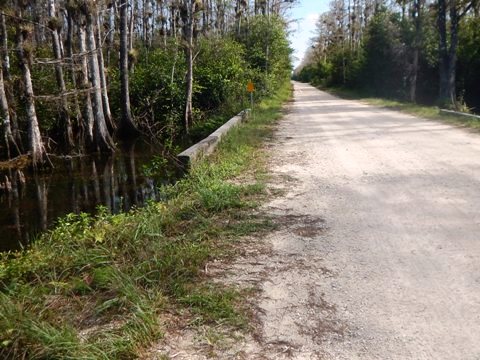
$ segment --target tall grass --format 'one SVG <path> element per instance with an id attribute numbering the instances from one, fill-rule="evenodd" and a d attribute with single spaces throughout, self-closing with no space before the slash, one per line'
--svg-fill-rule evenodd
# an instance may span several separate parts
<path id="1" fill-rule="evenodd" d="M 124 214 L 112 215 L 103 210 L 95 216 L 85 214 L 69 215 L 59 221 L 55 229 L 45 234 L 28 249 L 22 252 L 2 254 L 0 260 L 0 357 L 8 359 L 24 358 L 35 359 L 127 359 L 136 357 L 144 348 L 162 336 L 165 312 L 176 313 L 171 309 L 190 313 L 199 323 L 226 322 L 234 326 L 242 326 L 246 322 L 237 306 L 239 293 L 207 282 L 201 271 L 208 260 L 228 254 L 231 243 L 236 237 L 270 227 L 268 221 L 249 216 L 247 210 L 255 206 L 264 189 L 261 178 L 263 162 L 260 145 L 271 130 L 273 122 L 280 117 L 281 105 L 290 95 L 290 86 L 287 82 L 277 95 L 263 101 L 255 108 L 255 118 L 232 131 L 224 140 L 215 154 L 192 169 L 191 173 L 175 185 L 162 188 L 165 200 Z M 232 181 L 248 172 L 256 174 L 257 182 L 253 184 L 243 184 L 239 181 Z"/>

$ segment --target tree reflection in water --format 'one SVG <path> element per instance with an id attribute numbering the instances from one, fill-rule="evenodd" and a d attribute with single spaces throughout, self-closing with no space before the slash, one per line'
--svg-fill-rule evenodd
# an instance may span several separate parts
<path id="1" fill-rule="evenodd" d="M 125 146 L 112 155 L 100 157 L 87 156 L 83 157 L 71 157 L 58 162 L 51 173 L 28 174 L 22 182 L 22 173 L 17 170 L 11 170 L 6 174 L 11 181 L 11 191 L 0 193 L 0 251 L 16 249 L 27 244 L 40 232 L 45 230 L 54 223 L 56 219 L 69 213 L 94 212 L 100 204 L 113 213 L 129 210 L 133 207 L 143 206 L 148 200 L 158 200 L 158 185 L 174 182 L 180 176 L 180 171 L 172 164 L 167 165 L 161 174 L 146 177 L 143 170 L 154 156 L 161 153 L 161 149 L 141 143 Z"/>

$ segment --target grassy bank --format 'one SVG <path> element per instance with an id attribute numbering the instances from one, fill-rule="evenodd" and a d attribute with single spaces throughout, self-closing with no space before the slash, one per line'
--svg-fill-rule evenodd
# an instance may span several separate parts
<path id="1" fill-rule="evenodd" d="M 223 322 L 236 327 L 244 326 L 246 321 L 239 306 L 241 293 L 209 283 L 202 274 L 203 266 L 212 259 L 231 256 L 232 243 L 241 236 L 271 227 L 269 220 L 250 216 L 249 212 L 264 195 L 264 185 L 261 177 L 264 167 L 260 144 L 271 131 L 273 122 L 280 117 L 282 103 L 290 97 L 290 86 L 287 82 L 276 96 L 263 101 L 256 110 L 254 119 L 229 133 L 212 157 L 196 166 L 190 174 L 173 186 L 163 188 L 164 202 L 150 204 L 144 208 L 124 214 L 112 215 L 102 212 L 95 216 L 84 214 L 67 216 L 59 222 L 54 230 L 44 235 L 26 251 L 13 254 L 4 254 L 0 261 L 0 358 L 71 359 L 129 359 L 140 355 L 149 344 L 162 337 L 166 324 L 174 322 L 177 317 L 186 318 L 196 324 Z M 256 181 L 245 184 L 238 180 L 247 173 L 252 174 Z"/>
<path id="2" fill-rule="evenodd" d="M 342 88 L 321 88 L 321 89 L 344 99 L 359 100 L 369 104 L 389 109 L 403 112 L 412 115 L 428 119 L 443 121 L 455 125 L 476 129 L 480 129 L 480 121 L 477 119 L 450 114 L 441 113 L 439 107 L 435 106 L 428 106 L 416 104 L 410 102 L 381 98 L 373 97 L 358 91 Z"/>

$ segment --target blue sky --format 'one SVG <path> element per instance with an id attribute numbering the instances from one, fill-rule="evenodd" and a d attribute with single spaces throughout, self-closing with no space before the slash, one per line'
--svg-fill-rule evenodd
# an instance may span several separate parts
<path id="1" fill-rule="evenodd" d="M 294 50 L 294 66 L 296 67 L 302 59 L 306 49 L 310 44 L 310 40 L 314 35 L 315 24 L 320 14 L 328 10 L 328 5 L 331 0 L 300 0 L 293 8 L 290 12 L 290 19 L 297 20 L 291 24 L 292 33 L 290 36 L 291 45 Z"/>

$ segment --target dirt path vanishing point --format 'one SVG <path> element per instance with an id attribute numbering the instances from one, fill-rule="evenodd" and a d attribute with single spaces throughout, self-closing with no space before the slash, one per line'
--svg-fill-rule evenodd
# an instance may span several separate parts
<path id="1" fill-rule="evenodd" d="M 424 359 L 467 360 L 480 359 L 480 134 L 444 124 L 333 97 L 308 85 L 295 83 L 295 100 L 288 115 L 281 121 L 272 147 L 272 174 L 286 186 L 287 194 L 278 197 L 265 206 L 264 211 L 281 219 L 285 226 L 261 241 L 271 247 L 269 251 L 247 251 L 228 272 L 228 281 L 239 284 L 257 283 L 261 290 L 254 305 L 258 319 L 257 335 L 226 348 L 219 358 L 246 359 Z M 186 354 L 180 358 L 200 358 L 199 352 Z"/>

